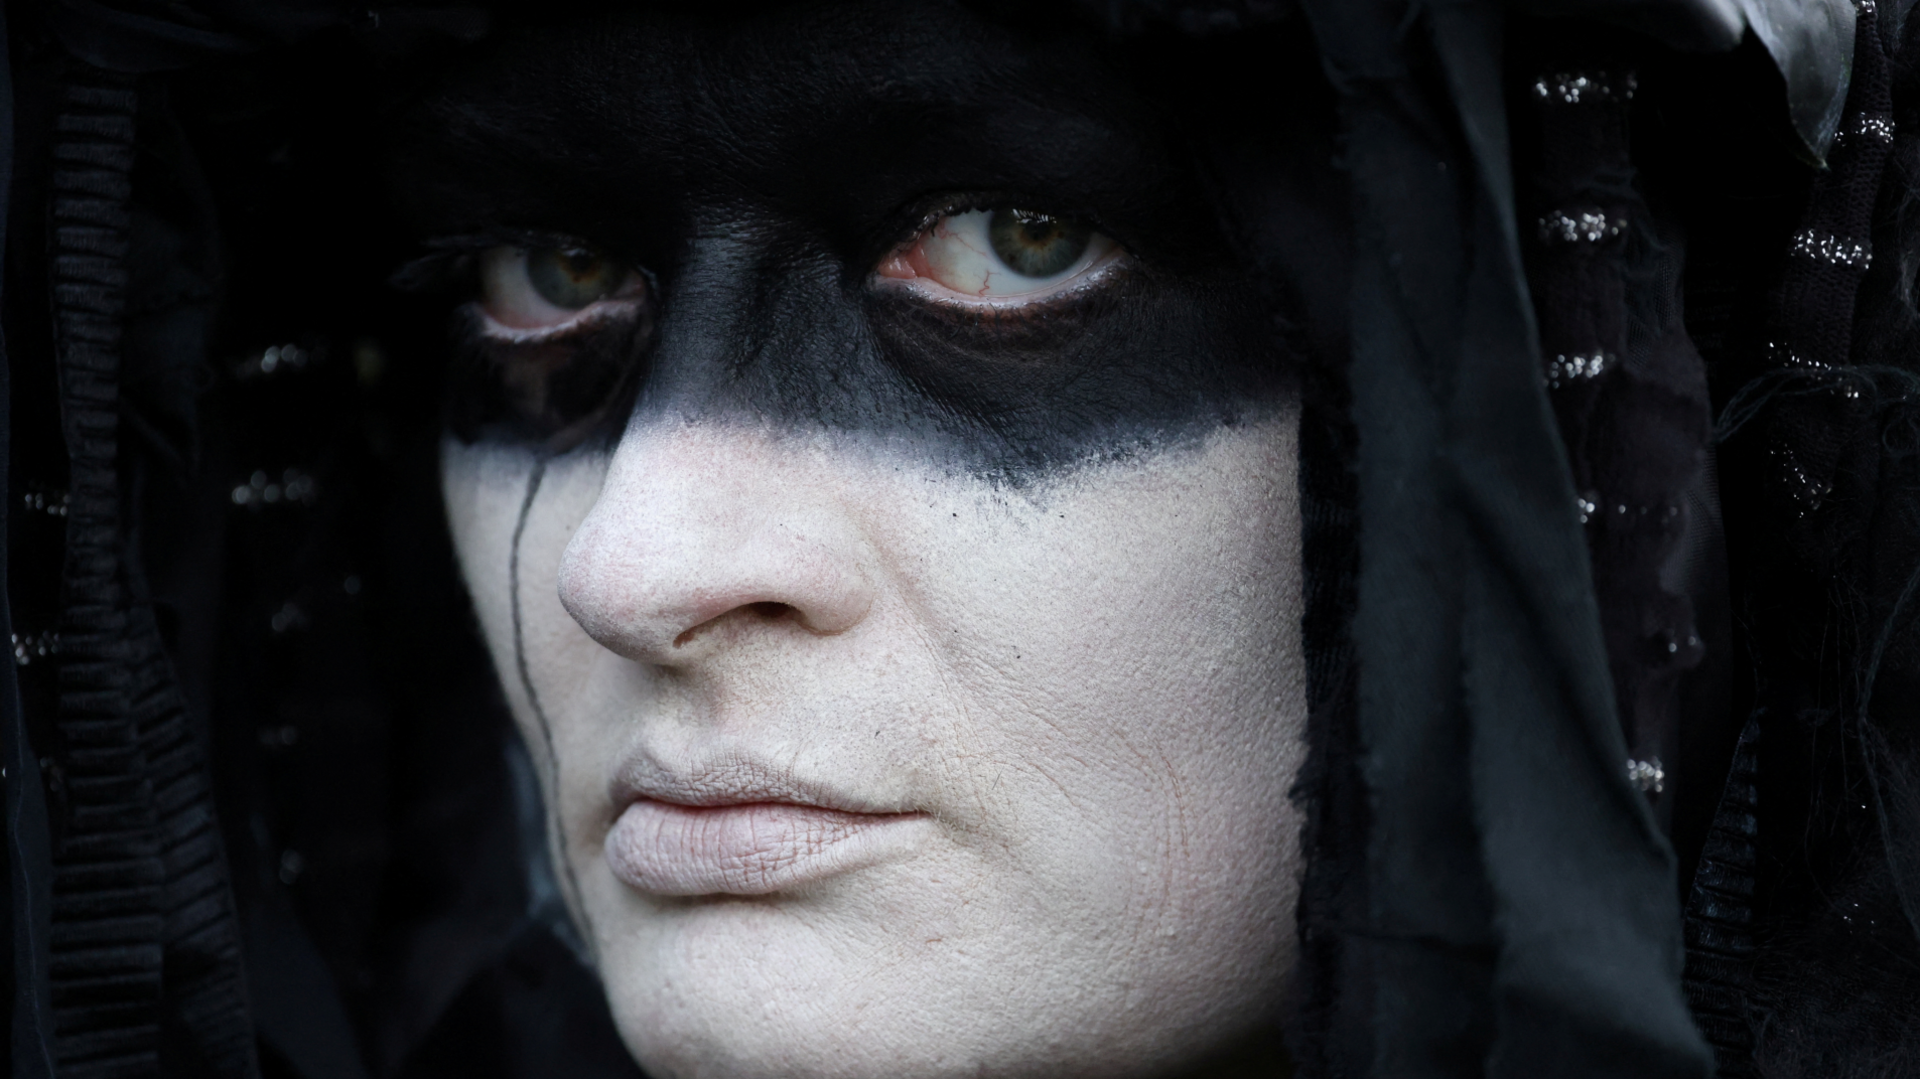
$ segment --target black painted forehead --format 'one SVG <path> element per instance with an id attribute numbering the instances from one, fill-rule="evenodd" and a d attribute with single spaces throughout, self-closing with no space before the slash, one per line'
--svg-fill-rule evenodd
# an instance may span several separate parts
<path id="1" fill-rule="evenodd" d="M 896 2 L 784 5 L 745 14 L 733 7 L 708 18 L 684 9 L 610 12 L 554 25 L 508 28 L 453 72 L 404 127 L 400 147 L 432 180 L 402 194 L 429 228 L 458 229 L 478 219 L 578 217 L 577 229 L 596 236 L 632 227 L 635 207 L 654 221 L 704 205 L 741 203 L 795 218 L 817 217 L 828 231 L 882 218 L 915 195 L 971 189 L 1043 198 L 1064 212 L 1100 208 L 1119 218 L 1173 179 L 1160 113 L 1110 61 L 1096 38 L 1067 22 L 1013 25 L 943 1 Z"/>

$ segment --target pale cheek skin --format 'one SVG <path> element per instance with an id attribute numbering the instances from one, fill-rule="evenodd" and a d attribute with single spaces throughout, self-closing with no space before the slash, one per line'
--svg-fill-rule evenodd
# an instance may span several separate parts
<path id="1" fill-rule="evenodd" d="M 1293 954 L 1300 817 L 1285 795 L 1304 755 L 1305 704 L 1295 418 L 1286 414 L 1133 460 L 1090 464 L 1015 491 L 933 468 L 899 447 L 714 424 L 653 425 L 631 429 L 612 456 L 571 455 L 549 464 L 519 540 L 520 640 L 546 732 L 518 673 L 508 569 L 534 458 L 523 450 L 445 445 L 444 488 L 463 568 L 516 718 L 543 772 L 573 909 L 592 945 L 623 1038 L 652 1076 L 1114 1076 L 1159 1074 L 1274 1021 Z M 640 753 L 668 763 L 753 756 L 884 806 L 925 813 L 906 844 L 880 860 L 795 890 L 751 897 L 646 895 L 614 878 L 602 847 L 618 811 L 609 789 L 620 762 Z M 797 619 L 736 617 L 747 603 L 787 603 Z"/>

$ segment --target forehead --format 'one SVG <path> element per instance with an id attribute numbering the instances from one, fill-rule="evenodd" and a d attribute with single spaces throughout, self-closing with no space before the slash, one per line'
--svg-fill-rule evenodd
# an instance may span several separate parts
<path id="1" fill-rule="evenodd" d="M 497 219 L 570 201 L 577 206 L 646 206 L 651 214 L 701 204 L 762 205 L 784 215 L 872 219 L 917 193 L 973 189 L 1043 196 L 1064 210 L 1098 207 L 1116 214 L 1171 177 L 1158 111 L 1084 29 L 1066 20 L 1028 19 L 1016 26 L 940 0 L 784 5 L 710 13 L 642 8 L 505 28 L 487 47 L 448 73 L 401 134 L 402 156 L 428 156 L 429 173 L 469 179 L 484 172 L 496 201 L 479 211 Z M 429 218 L 467 210 L 458 194 L 437 191 L 419 200 Z"/>

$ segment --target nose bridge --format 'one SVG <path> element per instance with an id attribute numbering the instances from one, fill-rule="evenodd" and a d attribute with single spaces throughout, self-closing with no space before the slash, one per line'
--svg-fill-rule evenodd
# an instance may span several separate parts
<path id="1" fill-rule="evenodd" d="M 692 239 L 663 289 L 671 296 L 661 311 L 641 415 L 757 415 L 797 426 L 828 424 L 844 407 L 840 399 L 883 374 L 866 333 L 860 305 L 845 294 L 841 262 L 828 244 L 761 207 L 732 205 L 699 213 L 700 234 Z"/>
<path id="2" fill-rule="evenodd" d="M 754 632 L 839 634 L 865 617 L 874 599 L 863 539 L 812 456 L 773 434 L 731 422 L 700 424 L 677 422 L 632 428 L 617 450 L 600 498 L 573 537 L 561 561 L 559 585 L 562 602 L 578 623 L 603 645 L 634 660 L 666 666 L 689 664 L 719 648 L 718 636 L 702 632 L 734 618 Z"/>

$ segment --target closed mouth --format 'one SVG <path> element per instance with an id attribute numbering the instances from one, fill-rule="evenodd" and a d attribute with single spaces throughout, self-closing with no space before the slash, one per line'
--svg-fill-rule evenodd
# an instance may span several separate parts
<path id="1" fill-rule="evenodd" d="M 624 808 L 607 837 L 604 854 L 615 877 L 639 891 L 662 896 L 763 895 L 785 891 L 868 865 L 896 849 L 913 824 L 928 819 L 923 813 L 861 813 L 790 802 L 755 801 L 695 806 L 640 797 Z"/>
<path id="2" fill-rule="evenodd" d="M 670 769 L 645 754 L 625 761 L 610 791 L 619 813 L 605 842 L 605 857 L 615 877 L 639 891 L 661 896 L 762 895 L 785 891 L 865 866 L 899 849 L 929 816 L 900 806 L 872 803 L 799 777 L 788 770 L 739 759 L 687 770 Z"/>

